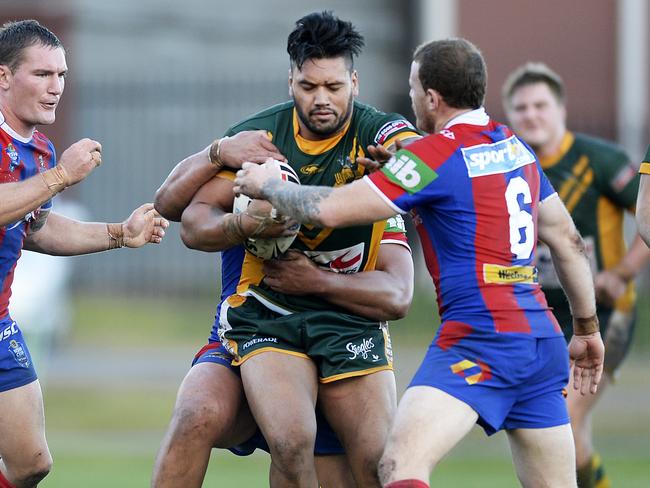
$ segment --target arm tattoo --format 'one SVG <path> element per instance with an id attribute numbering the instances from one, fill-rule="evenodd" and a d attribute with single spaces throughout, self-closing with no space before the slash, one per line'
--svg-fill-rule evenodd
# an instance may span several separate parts
<path id="1" fill-rule="evenodd" d="M 286 183 L 280 180 L 273 179 L 266 182 L 262 190 L 263 196 L 277 209 L 278 213 L 292 217 L 302 223 L 319 226 L 323 226 L 320 217 L 320 202 L 329 197 L 333 190 L 331 187 L 304 187 L 291 183 Z"/>
<path id="2" fill-rule="evenodd" d="M 47 210 L 42 210 L 38 213 L 38 217 L 30 222 L 28 230 L 28 234 L 32 234 L 42 229 L 46 222 L 50 211 L 49 209 Z"/>

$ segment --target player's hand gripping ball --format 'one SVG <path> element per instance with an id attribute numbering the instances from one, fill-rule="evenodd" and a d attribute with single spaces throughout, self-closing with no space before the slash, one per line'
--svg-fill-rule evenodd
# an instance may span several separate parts
<path id="1" fill-rule="evenodd" d="M 274 207 L 268 202 L 264 200 L 255 200 L 243 194 L 241 194 L 235 197 L 233 204 L 233 214 L 246 213 L 250 216 L 260 221 L 260 228 L 264 228 L 271 223 L 278 223 L 283 221 L 283 217 L 279 215 Z M 273 238 L 264 238 L 252 236 L 246 239 L 243 246 L 250 252 L 256 256 L 266 260 L 275 258 L 287 251 L 297 236 L 297 232 L 288 236 L 284 236 Z M 263 165 L 273 165 L 277 171 L 279 176 L 283 180 L 300 184 L 299 177 L 290 165 L 285 162 L 275 160 L 268 161 Z M 296 224 L 296 231 L 300 225 Z"/>

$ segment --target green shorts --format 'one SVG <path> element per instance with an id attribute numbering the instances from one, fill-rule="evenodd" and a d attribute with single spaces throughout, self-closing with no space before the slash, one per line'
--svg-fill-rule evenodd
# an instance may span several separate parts
<path id="1" fill-rule="evenodd" d="M 278 352 L 311 359 L 316 365 L 321 382 L 326 383 L 350 377 L 365 375 L 384 370 L 392 370 L 392 350 L 387 324 L 340 312 L 315 310 L 297 312 L 286 315 L 279 314 L 267 308 L 252 297 L 248 297 L 241 306 L 229 307 L 225 301 L 220 316 L 220 336 L 224 345 L 234 356 L 233 366 L 239 365 L 254 355 L 269 351 Z"/>

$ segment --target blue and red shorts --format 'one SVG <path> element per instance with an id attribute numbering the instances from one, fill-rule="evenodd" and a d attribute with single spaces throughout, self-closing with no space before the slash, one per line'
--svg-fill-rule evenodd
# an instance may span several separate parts
<path id="1" fill-rule="evenodd" d="M 30 353 L 27 347 L 21 331 L 17 324 L 8 315 L 0 321 L 0 392 L 17 388 L 30 383 L 36 380 L 37 376 Z"/>
<path id="2" fill-rule="evenodd" d="M 502 429 L 532 428 L 547 428 L 570 423 L 564 392 L 569 380 L 569 357 L 564 337 L 538 338 L 522 334 L 495 334 L 488 337 L 465 337 L 453 345 L 432 343 L 424 359 L 409 386 L 429 386 L 442 390 L 467 404 L 479 414 L 478 422 L 489 436 Z"/>

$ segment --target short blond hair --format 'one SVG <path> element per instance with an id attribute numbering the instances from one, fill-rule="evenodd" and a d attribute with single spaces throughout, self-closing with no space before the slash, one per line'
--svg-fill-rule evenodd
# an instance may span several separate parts
<path id="1" fill-rule="evenodd" d="M 515 91 L 523 86 L 538 83 L 543 83 L 547 85 L 560 104 L 564 105 L 566 101 L 566 96 L 565 87 L 562 78 L 554 71 L 545 64 L 540 62 L 529 62 L 514 70 L 507 78 L 502 88 L 502 99 L 503 105 L 507 108 L 512 97 Z"/>

